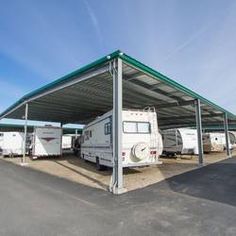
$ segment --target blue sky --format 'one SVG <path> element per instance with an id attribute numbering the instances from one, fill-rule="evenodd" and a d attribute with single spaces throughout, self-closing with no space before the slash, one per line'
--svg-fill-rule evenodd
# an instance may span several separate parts
<path id="1" fill-rule="evenodd" d="M 181 83 L 236 114 L 236 104 L 235 100 L 236 82 L 235 76 L 236 68 L 236 1 L 232 0 L 161 0 L 69 0 L 0 0 L 0 85 L 1 89 L 0 96 L 0 111 L 2 111 L 26 93 L 62 76 L 115 50 L 119 49 Z"/>

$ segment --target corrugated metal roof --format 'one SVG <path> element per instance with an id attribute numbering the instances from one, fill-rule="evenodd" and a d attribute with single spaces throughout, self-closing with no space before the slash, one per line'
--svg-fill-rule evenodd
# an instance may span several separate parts
<path id="1" fill-rule="evenodd" d="M 1 114 L 0 117 L 21 119 L 24 114 L 24 104 L 29 101 L 29 119 L 34 120 L 49 121 L 67 123 L 79 123 L 84 124 L 111 109 L 113 105 L 112 98 L 112 78 L 109 72 L 109 62 L 118 57 L 122 59 L 123 63 L 123 107 L 130 109 L 141 109 L 147 106 L 155 106 L 157 113 L 160 127 L 173 127 L 188 126 L 195 123 L 195 109 L 193 103 L 195 99 L 200 99 L 202 106 L 202 119 L 203 123 L 216 123 L 223 122 L 223 118 L 222 113 L 227 113 L 231 122 L 236 122 L 236 116 L 230 112 L 203 97 L 196 93 L 127 55 L 117 51 L 92 63 L 39 89 L 27 94 Z"/>
<path id="2" fill-rule="evenodd" d="M 11 124 L 1 123 L 0 126 L 0 132 L 24 132 L 24 125 L 20 124 Z M 80 128 L 67 127 L 63 127 L 63 134 L 75 134 L 75 133 L 77 129 L 77 133 L 80 134 L 82 133 L 82 129 Z M 28 125 L 27 128 L 28 132 L 33 132 L 33 130 L 35 126 L 31 125 Z M 39 127 L 38 124 L 37 127 Z"/>

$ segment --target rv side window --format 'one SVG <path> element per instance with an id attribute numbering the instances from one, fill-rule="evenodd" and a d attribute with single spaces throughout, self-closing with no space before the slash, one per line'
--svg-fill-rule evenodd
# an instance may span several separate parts
<path id="1" fill-rule="evenodd" d="M 106 123 L 104 126 L 104 131 L 105 135 L 111 134 L 111 123 L 109 122 L 110 123 Z"/>
<path id="2" fill-rule="evenodd" d="M 0 133 L 0 137 L 3 137 L 3 133 Z"/>
<path id="3" fill-rule="evenodd" d="M 84 140 L 89 140 L 90 134 L 90 133 L 87 129 L 84 134 Z"/>
<path id="4" fill-rule="evenodd" d="M 150 133 L 151 129 L 150 131 L 150 123 L 148 122 L 123 122 L 123 132 L 126 133 Z"/>
<path id="5" fill-rule="evenodd" d="M 123 122 L 123 131 L 126 133 L 137 133 L 137 126 L 136 122 Z"/>
<path id="6" fill-rule="evenodd" d="M 150 133 L 150 123 L 145 123 L 147 122 L 143 123 L 137 123 L 138 127 L 138 133 Z"/>

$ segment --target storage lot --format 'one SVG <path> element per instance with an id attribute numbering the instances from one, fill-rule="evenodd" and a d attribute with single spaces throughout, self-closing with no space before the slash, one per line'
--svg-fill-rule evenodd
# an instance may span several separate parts
<path id="1" fill-rule="evenodd" d="M 27 158 L 27 162 L 29 163 L 29 167 L 35 169 L 82 184 L 88 186 L 105 190 L 107 190 L 109 185 L 112 172 L 111 168 L 105 171 L 97 171 L 94 164 L 80 159 L 72 155 L 64 155 L 63 157 L 57 158 L 49 158 L 34 160 Z M 199 168 L 197 162 L 198 164 L 197 156 L 182 156 L 182 158 L 172 159 L 161 158 L 163 164 L 157 166 L 153 166 L 140 168 L 128 169 L 124 169 L 124 186 L 128 191 L 140 188 L 156 183 L 173 176 L 178 175 L 191 170 Z M 216 153 L 214 154 L 206 154 L 204 160 L 206 165 L 220 161 L 226 159 L 226 153 Z M 20 160 L 19 156 L 18 158 L 6 158 L 5 160 L 18 164 L 20 164 Z M 236 154 L 236 151 L 234 151 L 233 155 Z"/>
<path id="2" fill-rule="evenodd" d="M 230 112 L 141 62 L 119 50 L 117 50 L 71 73 L 27 94 L 13 104 L 0 114 L 0 119 L 24 119 L 24 131 L 23 154 L 27 151 L 27 129 L 28 121 L 56 122 L 62 126 L 66 124 L 73 124 L 88 125 L 92 121 L 112 110 L 111 117 L 107 123 L 107 127 L 94 128 L 94 130 L 87 130 L 81 146 L 82 153 L 84 145 L 86 150 L 83 157 L 93 159 L 95 163 L 109 166 L 112 160 L 114 165 L 111 191 L 115 194 L 120 194 L 124 192 L 124 188 L 130 190 L 142 187 L 191 169 L 196 168 L 195 159 L 175 164 L 173 169 L 169 168 L 168 162 L 159 168 L 126 170 L 123 177 L 123 155 L 133 150 L 132 156 L 138 160 L 136 161 L 130 159 L 126 166 L 139 166 L 143 164 L 148 164 L 155 159 L 154 155 L 156 143 L 159 138 L 157 137 L 158 129 L 162 130 L 171 128 L 196 127 L 199 153 L 198 164 L 203 165 L 202 129 L 214 125 L 223 128 L 226 135 L 226 145 L 227 155 L 230 156 L 230 150 L 228 136 L 229 124 L 236 125 L 236 115 Z M 54 160 L 54 165 L 50 164 L 40 167 L 44 162 L 33 163 L 32 167 L 62 176 L 77 181 L 79 175 L 80 181 L 89 185 L 106 189 L 110 181 L 111 172 L 101 173 L 92 173 L 91 167 L 83 164 L 83 168 L 72 157 L 64 161 Z M 123 111 L 129 109 L 131 116 L 138 116 L 125 128 L 130 127 L 123 133 Z M 134 140 L 132 134 L 148 134 L 152 129 L 156 137 L 151 137 L 144 141 L 138 139 Z M 157 124 L 150 128 L 150 111 L 157 112 Z M 148 112 L 145 126 L 137 124 L 143 122 L 140 110 Z M 128 139 L 136 142 L 129 145 L 125 138 L 126 133 L 130 135 Z M 105 136 L 109 134 L 111 138 L 101 139 L 100 132 Z M 49 136 L 42 138 L 47 142 L 53 138 Z M 110 149 L 106 156 L 103 148 Z M 127 146 L 128 152 L 123 152 L 123 147 Z M 148 161 L 144 161 L 145 155 L 150 157 Z M 92 153 L 99 146 L 100 156 L 98 151 Z M 148 153 L 148 147 L 155 147 Z M 112 142 L 112 150 L 108 144 Z M 89 141 L 85 146 L 85 139 Z M 73 173 L 70 173 L 64 169 L 68 169 Z M 125 155 L 124 160 L 128 159 Z"/>

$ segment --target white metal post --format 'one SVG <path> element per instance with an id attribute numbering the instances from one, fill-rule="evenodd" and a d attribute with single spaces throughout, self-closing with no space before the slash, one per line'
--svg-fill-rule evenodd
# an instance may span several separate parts
<path id="1" fill-rule="evenodd" d="M 78 131 L 79 130 L 75 129 L 75 138 L 79 137 L 78 136 Z"/>
<path id="2" fill-rule="evenodd" d="M 114 60 L 113 63 L 113 69 L 112 67 L 113 73 L 113 117 L 112 121 L 113 125 L 112 124 L 113 130 L 112 138 L 113 140 L 113 165 L 112 184 L 111 188 L 112 187 L 111 191 L 115 194 L 120 194 L 124 192 L 123 185 L 123 176 L 122 155 L 122 92 L 123 94 L 122 87 L 122 60 L 118 58 L 118 59 Z"/>
<path id="3" fill-rule="evenodd" d="M 202 129 L 201 112 L 201 104 L 199 99 L 197 99 L 195 100 L 196 118 L 196 125 L 197 131 L 198 143 L 199 159 L 199 165 L 203 165 L 203 155 L 204 157 L 203 150 L 203 146 L 202 133 Z"/>
<path id="4" fill-rule="evenodd" d="M 61 140 L 60 139 L 61 142 L 61 147 L 60 154 L 62 157 L 63 151 L 62 145 L 63 135 L 63 124 L 61 121 L 60 125 L 61 131 L 61 138 L 60 136 Z"/>
<path id="5" fill-rule="evenodd" d="M 226 149 L 227 157 L 231 158 L 229 157 L 231 157 L 230 145 L 229 141 L 230 142 L 229 138 L 228 125 L 228 117 L 227 113 L 224 113 L 224 129 L 225 133 L 226 145 Z"/>
<path id="6" fill-rule="evenodd" d="M 23 147 L 23 155 L 21 160 L 21 164 L 24 165 L 28 164 L 26 162 L 26 149 L 27 141 L 26 143 L 27 137 L 27 131 L 28 115 L 28 103 L 26 103 L 25 106 L 25 113 L 24 118 L 25 122 L 24 127 L 24 132 Z"/>

